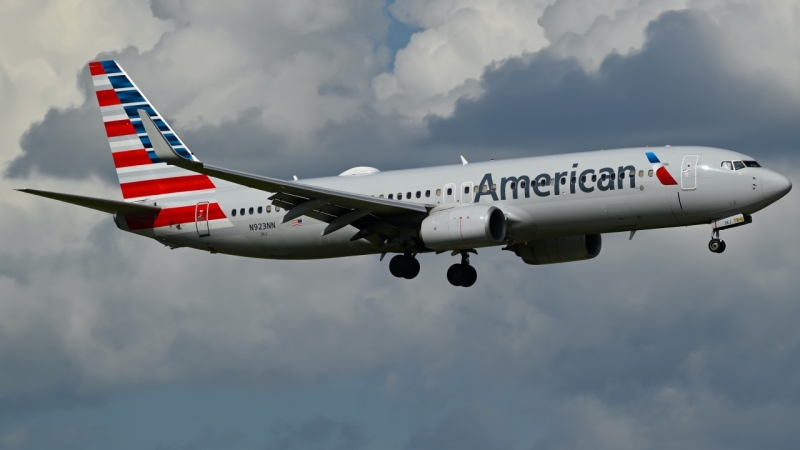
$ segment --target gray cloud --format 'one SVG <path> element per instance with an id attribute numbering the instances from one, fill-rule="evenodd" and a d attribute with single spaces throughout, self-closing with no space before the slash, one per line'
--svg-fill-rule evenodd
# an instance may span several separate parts
<path id="1" fill-rule="evenodd" d="M 523 58 L 513 58 L 488 70 L 483 77 L 484 95 L 475 100 L 461 100 L 451 118 L 429 118 L 430 142 L 444 145 L 512 148 L 521 153 L 535 154 L 632 146 L 679 144 L 708 145 L 753 151 L 759 154 L 792 151 L 800 140 L 800 101 L 771 81 L 769 71 L 758 79 L 751 79 L 732 69 L 721 54 L 722 26 L 702 12 L 688 10 L 663 14 L 648 26 L 646 43 L 643 49 L 628 56 L 608 55 L 597 73 L 586 73 L 576 61 L 561 59 L 545 51 Z"/>
<path id="2" fill-rule="evenodd" d="M 361 429 L 358 425 L 347 423 L 338 423 L 323 415 L 319 415 L 313 419 L 299 425 L 289 425 L 271 430 L 274 438 L 272 443 L 265 448 L 269 450 L 301 450 L 324 449 L 357 450 L 365 447 L 366 442 Z"/>

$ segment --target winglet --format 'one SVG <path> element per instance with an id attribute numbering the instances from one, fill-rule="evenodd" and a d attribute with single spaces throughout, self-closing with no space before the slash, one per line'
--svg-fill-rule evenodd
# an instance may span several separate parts
<path id="1" fill-rule="evenodd" d="M 177 153 L 160 131 L 146 110 L 141 109 L 137 110 L 152 145 L 154 151 L 160 160 L 168 164 L 183 167 L 195 165 L 203 165 L 198 161 L 194 161 L 184 158 Z"/>
<path id="2" fill-rule="evenodd" d="M 461 155 L 460 156 L 462 163 L 462 165 L 467 165 L 468 163 L 468 161 L 463 157 L 465 156 Z"/>

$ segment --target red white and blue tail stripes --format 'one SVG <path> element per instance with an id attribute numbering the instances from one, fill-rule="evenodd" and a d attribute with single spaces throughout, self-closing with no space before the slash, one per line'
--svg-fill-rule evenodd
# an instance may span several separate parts
<path id="1" fill-rule="evenodd" d="M 89 62 L 89 67 L 118 176 L 123 197 L 127 201 L 153 200 L 163 198 L 198 193 L 215 189 L 213 182 L 208 177 L 161 163 L 152 150 L 152 146 L 137 112 L 141 109 L 147 111 L 166 138 L 177 152 L 186 158 L 196 160 L 177 135 L 155 109 L 119 65 L 113 60 Z"/>
<path id="2" fill-rule="evenodd" d="M 658 157 L 652 152 L 645 152 L 649 162 L 654 164 L 653 169 L 656 175 L 660 182 L 664 185 L 677 185 L 678 183 L 666 168 L 666 164 L 662 163 Z"/>

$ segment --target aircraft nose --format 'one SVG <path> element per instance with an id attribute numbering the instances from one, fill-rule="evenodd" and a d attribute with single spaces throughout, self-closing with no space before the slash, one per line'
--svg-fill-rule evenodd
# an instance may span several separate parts
<path id="1" fill-rule="evenodd" d="M 762 189 L 764 198 L 768 200 L 774 201 L 786 195 L 792 189 L 792 184 L 789 179 L 780 174 L 768 169 L 763 169 L 762 174 Z"/>

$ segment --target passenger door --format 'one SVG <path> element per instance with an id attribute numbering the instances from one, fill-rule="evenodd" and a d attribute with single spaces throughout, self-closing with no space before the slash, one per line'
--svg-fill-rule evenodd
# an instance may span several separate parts
<path id="1" fill-rule="evenodd" d="M 195 217 L 196 221 L 196 227 L 199 237 L 205 237 L 210 235 L 208 220 L 208 215 L 210 206 L 209 202 L 201 202 L 196 205 Z"/>
<path id="2" fill-rule="evenodd" d="M 681 168 L 681 190 L 692 190 L 696 189 L 696 180 L 697 174 L 696 167 L 698 160 L 698 155 L 688 155 L 684 156 Z"/>

